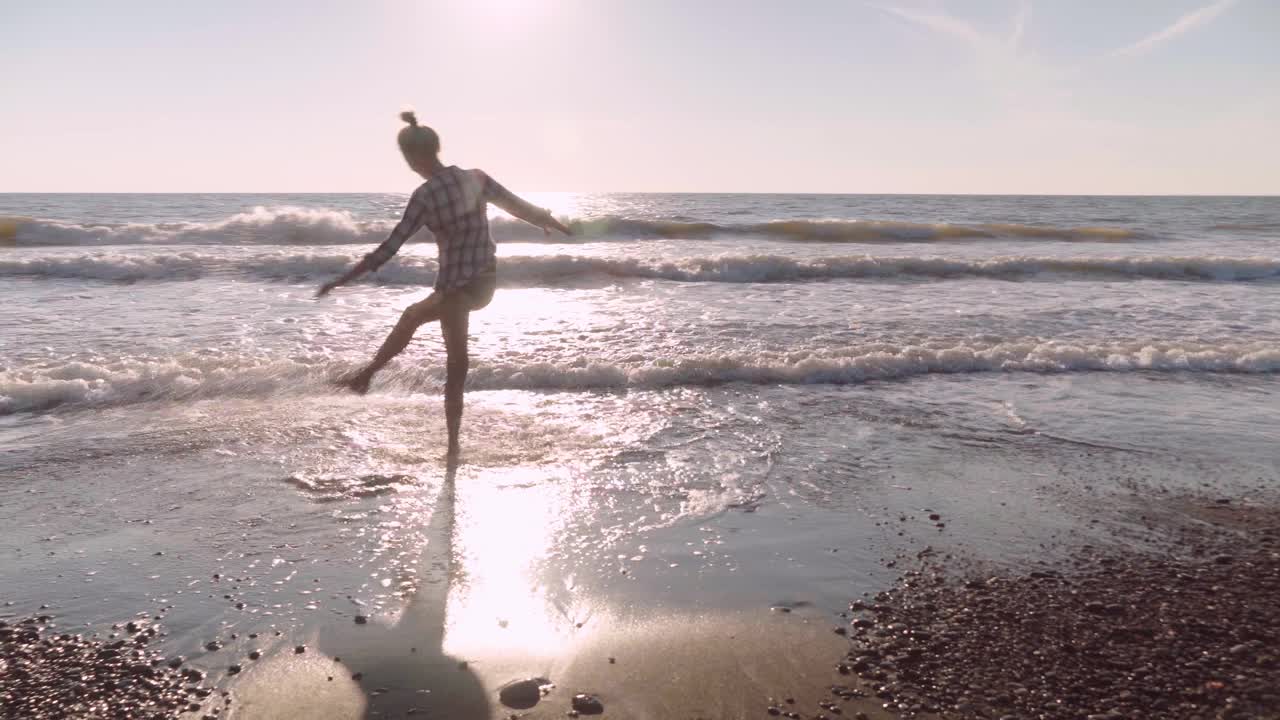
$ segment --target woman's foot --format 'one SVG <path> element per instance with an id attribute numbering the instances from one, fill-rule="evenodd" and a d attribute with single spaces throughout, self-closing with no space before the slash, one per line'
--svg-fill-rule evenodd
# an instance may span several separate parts
<path id="1" fill-rule="evenodd" d="M 369 390 L 373 375 L 365 371 L 361 371 L 352 375 L 342 378 L 337 381 L 338 385 L 360 395 L 365 395 Z"/>

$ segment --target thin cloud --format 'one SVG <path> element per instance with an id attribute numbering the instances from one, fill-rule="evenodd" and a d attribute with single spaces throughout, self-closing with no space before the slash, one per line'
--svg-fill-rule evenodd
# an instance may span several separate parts
<path id="1" fill-rule="evenodd" d="M 1173 39 L 1211 21 L 1235 4 L 1236 0 L 1217 0 L 1217 1 L 1185 14 L 1168 26 L 1132 44 L 1111 52 L 1109 55 L 1113 57 L 1135 56 L 1147 52 L 1161 44 Z"/>
<path id="2" fill-rule="evenodd" d="M 989 47 L 990 42 L 989 38 L 969 23 L 961 19 L 942 13 L 920 11 L 888 5 L 871 5 L 877 9 L 944 35 L 955 37 L 981 49 Z"/>
<path id="3" fill-rule="evenodd" d="M 1020 44 L 1030 17 L 1031 7 L 1029 0 L 1023 0 L 1019 5 L 1017 14 L 1014 19 L 1013 30 L 1009 43 L 1011 51 L 1016 52 Z"/>
<path id="4" fill-rule="evenodd" d="M 977 62 L 978 78 L 995 92 L 1024 104 L 1056 94 L 1056 87 L 1062 73 L 1040 62 L 1033 53 L 1025 52 L 1022 46 L 1031 24 L 1032 0 L 1018 0 L 1010 5 L 1010 13 L 1005 21 L 995 26 L 985 27 L 942 11 L 868 2 L 866 5 L 880 12 L 924 29 L 942 37 L 958 41 L 969 48 Z"/>

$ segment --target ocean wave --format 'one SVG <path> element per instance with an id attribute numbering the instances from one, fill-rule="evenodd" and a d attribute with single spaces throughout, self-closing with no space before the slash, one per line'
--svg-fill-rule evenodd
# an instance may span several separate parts
<path id="1" fill-rule="evenodd" d="M 732 383 L 777 384 L 852 384 L 933 374 L 1032 372 L 1038 373 L 1143 371 L 1262 374 L 1280 371 L 1280 345 L 1260 343 L 1216 344 L 1167 342 L 1145 343 L 1074 343 L 1035 338 L 1006 341 L 975 340 L 953 344 L 899 345 L 881 343 L 817 351 L 638 359 L 627 363 L 581 360 L 568 364 L 474 363 L 467 387 L 477 390 L 559 390 L 642 389 Z M 166 358 L 127 358 L 43 364 L 0 371 L 0 415 L 49 411 L 59 408 L 111 407 L 154 401 L 186 401 L 225 397 L 258 398 L 338 392 L 331 382 L 355 366 L 323 355 L 278 358 L 240 355 L 212 350 Z M 393 393 L 438 392 L 443 382 L 442 362 L 432 367 L 398 367 L 388 371 L 374 390 Z"/>
<path id="2" fill-rule="evenodd" d="M 934 242 L 954 240 L 1000 239 L 1030 239 L 1072 242 L 1121 242 L 1139 239 L 1141 235 L 1134 230 L 1100 227 L 1059 227 L 1004 223 L 961 224 L 939 223 L 922 223 L 870 220 L 781 220 L 772 222 L 739 227 L 744 232 L 776 236 L 790 240 L 863 243 Z"/>
<path id="3" fill-rule="evenodd" d="M 134 223 L 124 224 L 83 224 L 25 218 L 13 218 L 12 244 L 22 246 L 200 245 L 334 245 L 382 242 L 396 221 L 357 220 L 350 212 L 318 208 L 286 207 L 258 207 L 250 211 L 236 214 L 222 220 L 211 222 Z"/>
<path id="4" fill-rule="evenodd" d="M 1182 256 L 1053 257 L 1003 256 L 978 260 L 918 257 L 843 256 L 803 260 L 773 255 L 732 255 L 664 261 L 628 258 L 607 258 L 559 254 L 551 256 L 519 256 L 500 259 L 499 282 L 506 287 L 555 287 L 625 280 L 663 280 L 681 282 L 757 283 L 859 279 L 924 279 L 985 278 L 1006 280 L 1053 279 L 1135 279 L 1225 282 L 1263 280 L 1280 276 L 1280 259 L 1262 257 Z M 190 280 L 218 276 L 267 281 L 314 282 L 333 277 L 356 261 L 356 255 L 340 254 L 292 253 L 282 251 L 232 257 L 194 252 L 142 254 L 97 253 L 0 260 L 0 276 L 121 282 Z M 430 285 L 436 276 L 436 261 L 412 255 L 397 258 L 364 281 L 392 285 Z"/>
<path id="5" fill-rule="evenodd" d="M 1213 225 L 1208 229 L 1218 231 L 1235 231 L 1255 233 L 1273 233 L 1280 232 L 1280 223 L 1272 222 L 1262 222 L 1260 223 L 1222 223 Z"/>
<path id="6" fill-rule="evenodd" d="M 1012 239 L 1075 242 L 1125 242 L 1143 238 L 1141 234 L 1129 229 L 1097 227 L 1061 227 L 1000 223 L 971 224 L 923 223 L 880 220 L 798 219 L 739 224 L 720 224 L 687 220 L 630 219 L 621 217 L 565 218 L 575 237 L 545 236 L 539 229 L 502 215 L 491 220 L 491 231 L 497 241 L 522 242 L 587 242 L 611 240 L 668 239 L 694 240 L 717 236 L 748 235 L 786 241 L 840 243 L 909 243 L 999 239 Z M 319 208 L 285 207 L 259 207 L 215 222 L 138 223 L 126 224 L 83 224 L 27 218 L 0 218 L 0 243 L 23 246 L 203 245 L 312 245 L 377 244 L 384 239 L 398 219 L 358 219 L 348 211 Z"/>

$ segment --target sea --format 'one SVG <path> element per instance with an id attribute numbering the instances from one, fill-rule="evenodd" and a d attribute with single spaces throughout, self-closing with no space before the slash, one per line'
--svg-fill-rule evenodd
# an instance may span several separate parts
<path id="1" fill-rule="evenodd" d="M 445 357 L 438 329 L 429 325 L 361 398 L 342 392 L 332 381 L 368 360 L 402 309 L 428 294 L 436 269 L 433 239 L 420 233 L 382 270 L 319 300 L 314 292 L 382 241 L 401 215 L 406 194 L 0 194 L 0 513 L 0 616 L 42 612 L 91 629 L 164 607 L 171 647 L 196 657 L 209 636 L 269 626 L 300 634 L 359 612 L 389 618 L 425 592 L 444 609 L 444 643 L 455 656 L 565 641 L 596 616 L 630 617 L 659 609 L 815 608 L 835 614 L 851 598 L 886 587 L 907 559 L 942 552 L 984 563 L 1033 565 L 1076 543 L 1146 542 L 1138 517 L 1157 500 L 1195 495 L 1239 499 L 1276 493 L 1280 481 L 1280 198 L 529 193 L 573 228 L 573 237 L 549 236 L 493 210 L 492 229 L 499 248 L 499 288 L 491 305 L 473 315 L 462 463 L 447 468 L 441 395 Z M 212 585 L 215 575 L 237 579 L 235 598 Z"/>

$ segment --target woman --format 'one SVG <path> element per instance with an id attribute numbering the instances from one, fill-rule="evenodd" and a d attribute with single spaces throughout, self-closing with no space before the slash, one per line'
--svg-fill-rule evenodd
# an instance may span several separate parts
<path id="1" fill-rule="evenodd" d="M 516 217 L 545 230 L 551 227 L 569 236 L 571 231 L 545 210 L 534 207 L 507 190 L 482 171 L 443 165 L 439 159 L 440 141 L 433 129 L 419 125 L 413 111 L 400 114 L 408 126 L 399 131 L 398 144 L 409 166 L 426 180 L 411 196 L 403 217 L 384 242 L 344 275 L 320 287 L 318 298 L 385 264 L 418 229 L 425 227 L 434 234 L 438 250 L 438 271 L 431 296 L 407 308 L 368 366 L 344 380 L 343 385 L 360 394 L 367 392 L 374 375 L 407 346 L 419 326 L 439 319 L 447 352 L 445 402 L 449 455 L 456 456 L 463 405 L 463 387 L 468 368 L 468 328 L 470 312 L 485 307 L 492 299 L 496 283 L 495 247 L 488 228 L 487 203 L 491 202 Z"/>

